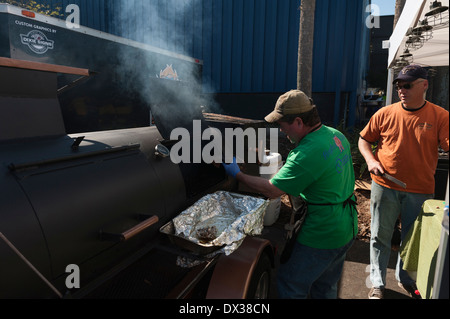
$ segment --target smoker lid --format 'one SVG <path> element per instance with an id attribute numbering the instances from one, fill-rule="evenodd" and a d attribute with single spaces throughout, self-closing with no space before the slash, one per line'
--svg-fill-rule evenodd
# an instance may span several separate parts
<path id="1" fill-rule="evenodd" d="M 0 57 L 0 115 L 0 141 L 38 137 L 51 136 L 59 136 L 65 134 L 65 127 L 56 91 L 57 89 L 57 73 L 64 73 L 75 74 L 83 76 L 89 76 L 89 70 L 49 64 L 12 59 Z"/>

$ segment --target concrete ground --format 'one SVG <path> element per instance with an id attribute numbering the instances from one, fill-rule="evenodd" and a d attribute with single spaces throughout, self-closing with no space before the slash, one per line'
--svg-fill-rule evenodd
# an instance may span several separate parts
<path id="1" fill-rule="evenodd" d="M 356 241 L 347 255 L 346 261 L 344 265 L 343 274 L 340 281 L 338 297 L 341 299 L 368 299 L 368 295 L 371 285 L 369 278 L 370 265 L 369 256 L 369 243 L 361 241 Z M 387 271 L 385 299 L 412 299 L 403 289 L 399 287 L 395 278 L 395 267 L 397 259 L 397 252 L 391 252 L 391 256 Z"/>

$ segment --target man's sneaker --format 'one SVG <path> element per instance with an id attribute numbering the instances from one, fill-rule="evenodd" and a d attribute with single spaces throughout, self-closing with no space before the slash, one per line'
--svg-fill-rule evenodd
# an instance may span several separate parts
<path id="1" fill-rule="evenodd" d="M 369 299 L 383 299 L 384 297 L 384 288 L 374 287 L 370 290 L 368 297 L 369 297 Z"/>
<path id="2" fill-rule="evenodd" d="M 410 295 L 411 298 L 416 299 L 422 299 L 422 298 L 416 284 L 403 284 L 400 282 L 398 282 L 398 286 L 401 288 Z"/>

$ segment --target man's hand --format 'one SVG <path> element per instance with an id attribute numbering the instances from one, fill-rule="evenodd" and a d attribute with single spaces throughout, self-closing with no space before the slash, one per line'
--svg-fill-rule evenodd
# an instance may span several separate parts
<path id="1" fill-rule="evenodd" d="M 377 176 L 382 176 L 384 173 L 385 172 L 383 167 L 382 167 L 381 163 L 375 160 L 369 160 L 367 163 L 369 172 Z"/>
<path id="2" fill-rule="evenodd" d="M 224 166 L 225 170 L 228 175 L 234 177 L 232 178 L 236 178 L 236 176 L 240 171 L 240 169 L 236 162 L 236 158 L 234 156 L 233 161 L 231 164 L 227 164 L 223 163 L 222 165 Z"/>
<path id="3" fill-rule="evenodd" d="M 257 193 L 262 194 L 270 199 L 274 199 L 281 196 L 286 193 L 275 186 L 267 179 L 258 176 L 248 175 L 242 172 L 236 162 L 236 158 L 233 158 L 233 162 L 230 164 L 221 163 L 224 167 L 227 174 L 232 177 L 237 179 L 238 182 L 244 184 Z"/>

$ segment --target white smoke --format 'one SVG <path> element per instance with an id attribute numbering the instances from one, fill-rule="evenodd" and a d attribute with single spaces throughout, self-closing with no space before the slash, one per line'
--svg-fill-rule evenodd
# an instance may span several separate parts
<path id="1" fill-rule="evenodd" d="M 181 122 L 189 117 L 195 117 L 201 106 L 205 106 L 209 110 L 220 110 L 212 99 L 205 99 L 202 93 L 203 82 L 199 63 L 194 62 L 191 58 L 201 60 L 202 57 L 193 57 L 195 46 L 201 45 L 201 32 L 197 32 L 201 26 L 201 21 L 194 21 L 195 11 L 202 7 L 202 0 L 120 0 L 115 8 L 114 16 L 117 22 L 116 29 L 121 31 L 121 36 L 153 47 L 157 51 L 166 50 L 170 54 L 145 54 L 136 56 L 130 55 L 126 49 L 118 53 L 121 66 L 120 72 L 127 75 L 127 82 L 123 85 L 128 89 L 138 92 L 144 100 L 153 105 L 152 110 L 153 114 L 162 111 L 155 109 L 163 104 L 165 121 Z M 164 72 L 168 72 L 170 80 L 156 81 Z M 180 82 L 175 84 L 172 80 Z M 178 54 L 178 58 L 172 57 Z"/>

